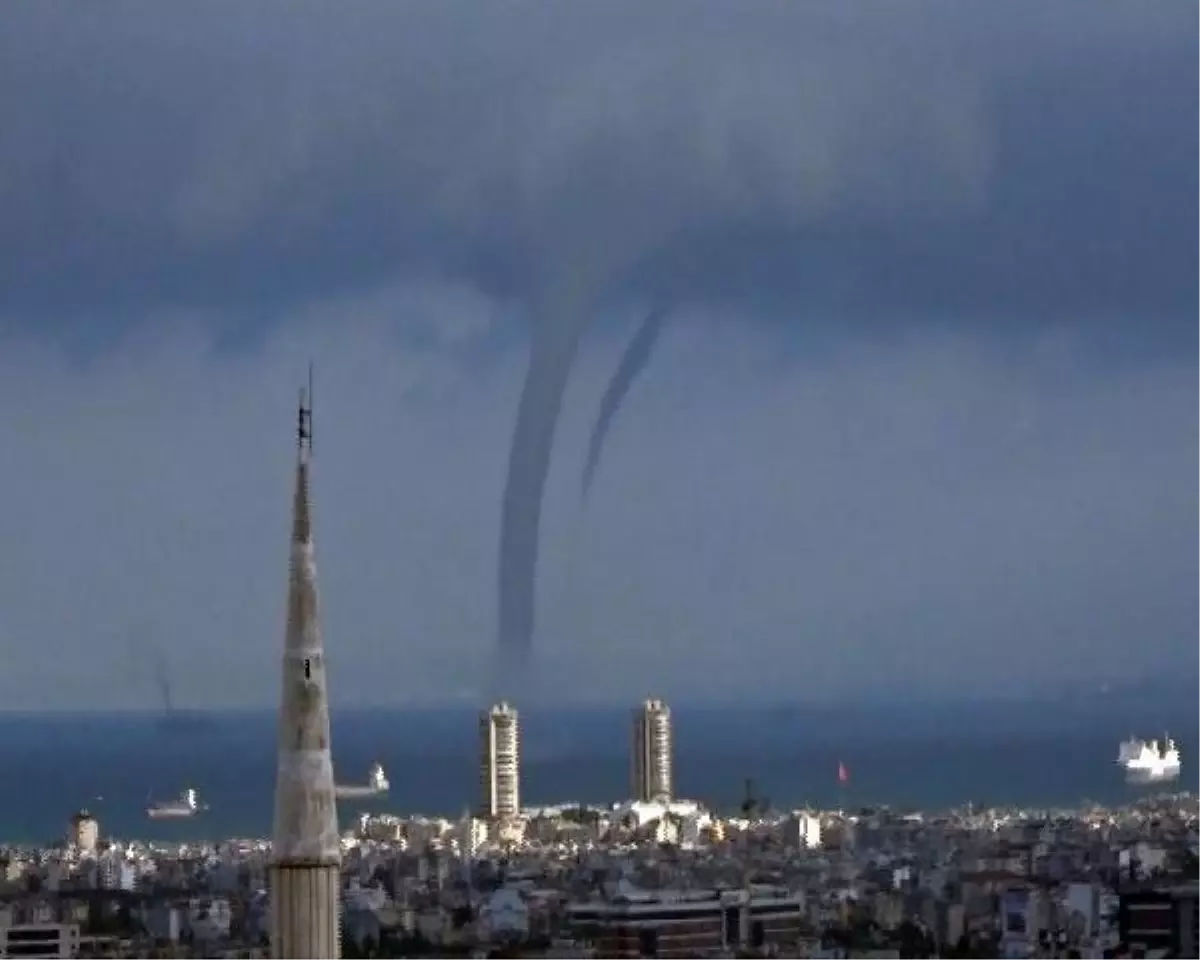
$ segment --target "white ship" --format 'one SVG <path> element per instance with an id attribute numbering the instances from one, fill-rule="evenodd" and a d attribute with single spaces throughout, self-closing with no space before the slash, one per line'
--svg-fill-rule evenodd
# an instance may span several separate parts
<path id="1" fill-rule="evenodd" d="M 151 803 L 146 810 L 147 816 L 153 819 L 184 819 L 192 817 L 207 808 L 199 803 L 196 789 L 189 788 L 182 793 L 178 800 L 164 803 Z"/>
<path id="2" fill-rule="evenodd" d="M 377 762 L 371 767 L 366 784 L 339 784 L 335 786 L 335 794 L 338 799 L 360 799 L 381 796 L 387 793 L 390 788 L 390 783 L 381 764 Z"/>
<path id="3" fill-rule="evenodd" d="M 1166 736 L 1161 742 L 1154 740 L 1146 741 L 1132 737 L 1120 745 L 1117 763 L 1124 769 L 1127 781 L 1138 784 L 1161 783 L 1177 779 L 1181 771 L 1181 761 L 1178 749 L 1173 740 Z"/>

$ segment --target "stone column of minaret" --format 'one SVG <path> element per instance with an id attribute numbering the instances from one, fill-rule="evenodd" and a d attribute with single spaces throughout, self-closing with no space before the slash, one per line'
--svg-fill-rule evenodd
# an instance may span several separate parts
<path id="1" fill-rule="evenodd" d="M 278 735 L 278 751 L 271 877 L 271 953 L 276 958 L 337 958 L 340 952 L 340 845 L 337 821 L 324 655 L 318 616 L 316 577 L 309 504 L 309 467 L 311 455 L 311 412 L 302 394 L 299 418 L 299 449 L 294 500 L 287 621 Z"/>

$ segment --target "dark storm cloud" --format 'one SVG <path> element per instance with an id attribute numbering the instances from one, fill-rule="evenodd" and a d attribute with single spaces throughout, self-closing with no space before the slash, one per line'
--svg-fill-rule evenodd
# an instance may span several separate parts
<path id="1" fill-rule="evenodd" d="M 938 314 L 957 320 L 980 315 L 1058 320 L 1137 314 L 1159 340 L 1194 336 L 1196 164 L 1195 7 L 1188 4 L 909 4 L 891 9 L 867 4 L 444 5 L 210 4 L 191 6 L 128 3 L 113 6 L 9 5 L 0 17 L 0 279 L 6 315 L 51 318 L 130 314 L 158 304 L 215 305 L 245 317 L 409 270 L 461 275 L 489 293 L 527 297 L 567 258 L 604 258 L 606 296 L 637 292 L 686 299 L 754 297 L 796 311 L 816 307 L 847 316 Z"/>
<path id="2" fill-rule="evenodd" d="M 0 336 L 0 377 L 2 446 L 19 469 L 0 472 L 0 540 L 12 546 L 0 588 L 0 634 L 12 660 L 0 683 L 5 705 L 56 695 L 121 703 L 129 687 L 96 637 L 143 617 L 179 672 L 179 700 L 260 701 L 277 634 L 295 374 L 318 355 L 328 428 L 317 482 L 330 646 L 345 666 L 344 697 L 441 696 L 492 643 L 497 484 L 508 459 L 502 542 L 516 559 L 499 626 L 520 647 L 538 625 L 541 659 L 592 695 L 713 694 L 861 690 L 865 674 L 915 690 L 1028 682 L 1030 671 L 1097 678 L 1195 668 L 1195 353 L 1196 186 L 1195 7 L 1168 3 L 985 3 L 325 4 L 8 4 L 0 8 Z M 653 301 L 672 304 L 672 322 L 589 501 L 586 535 L 566 536 L 562 516 L 578 516 L 576 473 L 548 470 L 562 456 L 582 463 L 593 402 L 615 362 L 609 330 L 584 340 L 595 321 Z"/>

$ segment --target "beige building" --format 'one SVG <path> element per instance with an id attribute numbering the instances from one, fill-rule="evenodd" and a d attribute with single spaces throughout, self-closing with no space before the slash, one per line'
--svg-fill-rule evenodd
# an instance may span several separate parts
<path id="1" fill-rule="evenodd" d="M 650 699 L 634 710 L 631 755 L 631 777 L 632 799 L 647 802 L 669 801 L 673 795 L 673 741 L 670 708 L 662 700 Z"/>
<path id="2" fill-rule="evenodd" d="M 489 819 L 510 819 L 520 814 L 520 740 L 519 717 L 517 710 L 504 701 L 480 714 L 480 767 L 481 795 L 480 816 Z"/>
<path id="3" fill-rule="evenodd" d="M 97 850 L 99 839 L 99 825 L 97 819 L 85 811 L 80 811 L 72 817 L 68 834 L 68 844 L 81 853 L 88 854 L 94 854 Z"/>

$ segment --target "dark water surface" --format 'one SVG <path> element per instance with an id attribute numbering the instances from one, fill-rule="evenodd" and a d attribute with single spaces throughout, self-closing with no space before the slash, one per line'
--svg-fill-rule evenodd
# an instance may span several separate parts
<path id="1" fill-rule="evenodd" d="M 739 803 L 747 776 L 778 806 L 884 803 L 929 808 L 964 803 L 1073 804 L 1085 799 L 1114 803 L 1130 795 L 1114 763 L 1118 742 L 1133 732 L 1150 738 L 1170 729 L 1183 750 L 1185 775 L 1180 788 L 1195 789 L 1190 737 L 1194 739 L 1196 703 L 1098 699 L 1094 702 L 999 702 L 940 706 L 858 705 L 842 708 L 677 706 L 675 713 L 678 793 L 724 807 Z M 196 729 L 167 730 L 153 714 L 0 715 L 0 840 L 42 842 L 62 836 L 72 811 L 85 806 L 98 815 L 105 835 L 167 839 L 266 836 L 271 827 L 276 719 L 266 712 L 213 713 Z M 362 781 L 374 759 L 384 763 L 393 785 L 388 799 L 339 805 L 344 826 L 365 809 L 459 815 L 478 796 L 476 712 L 463 706 L 334 712 L 333 737 L 339 780 Z M 523 800 L 528 804 L 570 801 L 603 802 L 623 799 L 628 791 L 629 709 L 558 709 L 523 711 Z M 149 799 L 164 800 L 195 786 L 211 810 L 185 822 L 148 822 L 143 811 Z M 835 777 L 839 760 L 850 770 L 850 783 L 840 788 Z"/>

